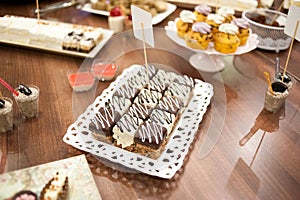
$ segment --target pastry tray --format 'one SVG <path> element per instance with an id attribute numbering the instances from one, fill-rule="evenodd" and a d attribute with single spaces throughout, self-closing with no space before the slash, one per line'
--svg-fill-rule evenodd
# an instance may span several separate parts
<path id="1" fill-rule="evenodd" d="M 101 40 L 91 51 L 87 53 L 76 51 L 69 50 L 65 50 L 61 48 L 53 48 L 36 45 L 30 44 L 31 43 L 26 43 L 15 41 L 6 40 L 0 39 L 0 43 L 14 46 L 18 46 L 43 51 L 73 56 L 78 57 L 80 57 L 87 58 L 85 57 L 94 58 L 97 54 L 108 41 L 113 35 L 114 33 L 114 31 L 102 28 L 102 31 L 103 35 Z M 58 23 L 65 24 L 69 26 L 71 26 L 73 25 L 68 23 L 62 22 L 55 22 Z M 42 21 L 48 21 L 43 19 Z M 83 26 L 85 25 L 80 25 Z"/>
<path id="2" fill-rule="evenodd" d="M 63 141 L 76 148 L 106 159 L 125 166 L 129 168 L 134 169 L 143 173 L 164 178 L 172 178 L 182 165 L 184 158 L 187 154 L 190 146 L 197 132 L 199 124 L 201 122 L 213 95 L 213 88 L 211 84 L 195 79 L 195 86 L 192 97 L 173 130 L 169 139 L 164 149 L 159 158 L 153 159 L 140 154 L 131 152 L 107 143 L 96 140 L 89 129 L 89 123 L 94 115 L 94 110 L 97 110 L 104 105 L 107 100 L 112 96 L 118 85 L 122 85 L 125 81 L 137 73 L 143 67 L 139 65 L 133 65 L 123 71 L 121 75 L 117 77 L 115 81 L 111 83 L 109 87 L 103 91 L 101 95 L 97 97 L 93 103 L 79 116 L 75 122 L 68 127 L 67 132 L 64 136 Z"/>
<path id="3" fill-rule="evenodd" d="M 152 17 L 152 24 L 155 25 L 161 22 L 162 21 L 172 13 L 176 10 L 177 6 L 173 4 L 169 3 L 167 3 L 167 10 L 164 12 L 159 13 L 155 16 Z M 100 10 L 94 9 L 92 8 L 91 3 L 86 3 L 82 8 L 82 10 L 91 13 L 105 16 L 109 16 L 109 12 L 104 10 Z"/>

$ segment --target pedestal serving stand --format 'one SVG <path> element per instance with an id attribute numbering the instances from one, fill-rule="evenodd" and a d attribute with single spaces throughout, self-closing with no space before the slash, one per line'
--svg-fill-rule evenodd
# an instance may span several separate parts
<path id="1" fill-rule="evenodd" d="M 250 35 L 247 42 L 244 46 L 238 47 L 237 51 L 235 53 L 231 54 L 223 54 L 219 52 L 216 51 L 213 46 L 213 42 L 212 44 L 211 42 L 206 50 L 200 50 L 191 48 L 187 46 L 185 40 L 177 36 L 176 20 L 174 21 L 169 21 L 168 25 L 165 27 L 166 35 L 173 41 L 179 45 L 196 52 L 196 53 L 189 58 L 189 61 L 192 66 L 201 71 L 206 72 L 212 72 L 210 73 L 218 72 L 223 70 L 225 66 L 225 64 L 222 58 L 223 56 L 234 55 L 238 55 L 243 54 L 249 52 L 253 50 L 257 47 L 259 41 L 257 39 L 257 35 L 255 34 L 250 34 Z"/>

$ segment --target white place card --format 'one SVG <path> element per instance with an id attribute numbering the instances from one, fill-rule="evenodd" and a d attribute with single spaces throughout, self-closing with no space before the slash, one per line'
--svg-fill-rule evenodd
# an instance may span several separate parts
<path id="1" fill-rule="evenodd" d="M 154 40 L 152 22 L 152 17 L 151 13 L 147 12 L 142 9 L 141 9 L 136 6 L 132 5 L 131 7 L 134 35 L 136 38 L 142 40 L 142 41 L 145 40 L 145 43 L 149 44 L 150 46 L 154 47 Z"/>
<path id="2" fill-rule="evenodd" d="M 297 22 L 298 21 L 300 21 L 300 7 L 294 6 L 296 5 L 291 5 L 288 14 L 286 24 L 284 31 L 284 33 L 290 36 L 291 37 L 293 37 L 295 30 Z M 299 41 L 300 41 L 300 29 L 298 26 L 297 32 L 295 36 L 295 39 Z"/>

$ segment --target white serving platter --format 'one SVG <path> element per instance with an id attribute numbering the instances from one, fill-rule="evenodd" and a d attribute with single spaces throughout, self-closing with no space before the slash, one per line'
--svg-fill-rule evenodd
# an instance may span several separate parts
<path id="1" fill-rule="evenodd" d="M 155 16 L 152 19 L 152 24 L 155 25 L 161 22 L 162 21 L 172 13 L 176 10 L 177 6 L 173 4 L 169 3 L 167 3 L 167 10 L 165 12 L 159 13 Z M 91 3 L 86 3 L 82 8 L 83 11 L 89 12 L 95 14 L 106 16 L 109 16 L 109 12 L 108 11 L 93 9 L 91 5 Z"/>
<path id="2" fill-rule="evenodd" d="M 73 157 L 69 158 L 48 163 L 15 171 L 5 173 L 0 175 L 0 199 L 9 199 L 16 193 L 23 190 L 29 190 L 35 193 L 39 196 L 40 193 L 45 184 L 56 174 L 56 172 L 62 173 L 67 175 L 69 180 L 69 184 L 68 199 L 77 200 L 87 199 L 92 200 L 102 200 L 87 161 L 84 155 L 80 155 Z"/>
<path id="3" fill-rule="evenodd" d="M 0 39 L 0 43 L 14 46 L 18 46 L 37 50 L 67 55 L 73 56 L 87 58 L 85 57 L 94 58 L 97 54 L 114 34 L 114 31 L 107 29 L 101 28 L 103 34 L 102 39 L 90 52 L 86 53 L 77 51 L 67 50 L 66 50 L 61 47 L 53 48 L 55 47 L 46 47 L 42 45 L 32 44 L 31 43 L 27 41 L 27 42 L 14 41 L 1 39 L 1 36 Z M 76 26 L 76 24 L 67 23 L 63 22 L 50 21 L 46 20 L 43 19 L 42 22 L 47 22 L 56 24 L 64 24 L 62 25 L 73 27 L 71 26 Z M 85 26 L 83 25 L 79 25 L 83 27 Z"/>
<path id="4" fill-rule="evenodd" d="M 184 159 L 187 154 L 197 132 L 199 124 L 201 122 L 213 95 L 213 88 L 211 84 L 195 79 L 196 84 L 191 98 L 188 104 L 178 121 L 171 134 L 170 138 L 163 151 L 158 159 L 153 159 L 140 154 L 131 152 L 118 147 L 112 144 L 105 143 L 95 139 L 89 129 L 89 124 L 94 117 L 95 111 L 105 104 L 107 101 L 113 94 L 117 87 L 135 74 L 141 69 L 141 65 L 133 65 L 123 71 L 121 75 L 104 90 L 101 95 L 97 97 L 93 103 L 80 115 L 74 123 L 69 126 L 67 132 L 64 136 L 63 141 L 76 148 L 100 157 L 143 173 L 164 178 L 172 178 L 181 167 Z"/>

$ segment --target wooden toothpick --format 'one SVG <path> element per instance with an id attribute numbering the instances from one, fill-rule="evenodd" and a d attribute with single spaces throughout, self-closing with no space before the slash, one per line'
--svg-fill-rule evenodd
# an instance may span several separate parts
<path id="1" fill-rule="evenodd" d="M 144 24 L 145 23 L 141 22 L 142 32 L 143 42 L 144 56 L 146 68 L 147 76 L 148 88 L 150 91 L 150 81 L 148 67 L 147 55 L 146 50 L 145 37 L 144 28 Z"/>
<path id="2" fill-rule="evenodd" d="M 215 13 L 217 13 L 217 12 L 219 8 L 220 0 L 217 0 Z"/>
<path id="3" fill-rule="evenodd" d="M 288 64 L 290 57 L 291 52 L 293 44 L 298 28 L 299 24 L 299 20 L 297 20 L 296 26 L 294 32 L 292 40 L 290 46 L 289 51 L 286 62 L 283 73 L 282 78 L 281 82 L 282 81 L 283 83 L 284 79 L 286 72 Z"/>
<path id="4" fill-rule="evenodd" d="M 36 0 L 36 5 L 37 15 L 37 19 L 39 23 L 40 17 L 40 13 L 39 6 L 39 2 L 40 1 Z"/>

